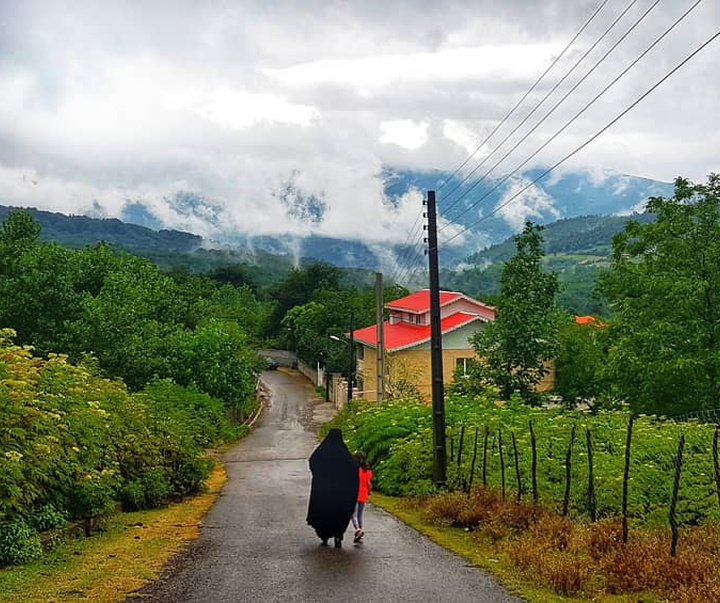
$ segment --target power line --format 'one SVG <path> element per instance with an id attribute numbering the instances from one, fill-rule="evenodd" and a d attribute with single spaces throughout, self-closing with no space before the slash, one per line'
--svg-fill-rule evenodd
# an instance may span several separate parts
<path id="1" fill-rule="evenodd" d="M 408 245 L 413 236 L 417 236 L 416 230 L 418 226 L 420 218 L 423 216 L 423 208 L 421 207 L 418 212 L 414 222 L 402 246 L 399 256 L 396 260 L 397 265 L 394 273 L 398 272 L 397 266 L 403 265 L 407 260 L 410 253 L 409 250 Z M 413 246 L 417 244 L 414 242 Z"/>
<path id="2" fill-rule="evenodd" d="M 553 61 L 549 67 L 545 70 L 519 100 L 486 137 L 475 149 L 453 172 L 438 189 L 439 193 L 446 185 L 479 151 L 518 108 L 559 61 L 593 20 L 603 7 L 607 4 L 608 0 L 603 0 L 579 30 L 561 52 Z"/>
<path id="3" fill-rule="evenodd" d="M 411 229 L 403 244 L 403 249 L 399 252 L 399 256 L 396 260 L 396 266 L 393 272 L 392 280 L 397 275 L 404 270 L 408 263 L 412 262 L 414 254 L 413 250 L 422 239 L 422 233 L 424 229 L 416 232 L 420 217 L 424 215 L 423 208 L 421 208 Z M 410 241 L 414 237 L 415 239 L 411 245 Z"/>
<path id="4" fill-rule="evenodd" d="M 613 21 L 610 25 L 570 68 L 563 76 L 513 129 L 497 146 L 445 196 L 449 198 L 454 193 L 494 155 L 528 120 L 575 70 L 610 32 L 632 7 L 636 4 L 637 0 L 632 0 L 628 5 Z M 479 184 L 500 163 L 510 154 L 569 97 L 571 93 L 579 87 L 589 76 L 646 17 L 661 0 L 656 0 L 593 66 L 553 107 L 542 119 L 538 121 L 532 130 L 524 135 L 502 159 L 479 179 L 467 192 Z M 451 208 L 457 205 L 465 195 L 461 195 L 444 210 L 447 215 Z"/>
<path id="5" fill-rule="evenodd" d="M 583 149 L 605 132 L 655 90 L 688 62 L 720 36 L 720 31 L 718 31 L 684 59 L 650 88 L 612 120 L 581 145 L 565 156 L 501 204 L 496 207 L 493 211 L 462 230 L 443 242 L 444 245 L 448 243 L 470 229 L 473 228 L 493 215 L 506 206 L 531 187 L 563 163 Z"/>
<path id="6" fill-rule="evenodd" d="M 423 236 L 410 249 L 406 262 L 395 272 L 396 276 L 394 279 L 397 282 L 401 282 L 402 280 L 407 278 L 410 273 L 416 270 L 418 266 L 424 267 L 424 246 L 425 244 Z"/>
<path id="7" fill-rule="evenodd" d="M 481 197 L 474 202 L 454 219 L 474 208 L 496 190 L 530 161 L 573 123 L 602 96 L 623 77 L 641 60 L 704 0 L 697 0 L 679 17 L 648 47 L 618 75 L 587 103 L 578 112 L 527 158 L 501 179 L 488 191 Z M 549 113 L 531 130 L 483 176 L 483 178 L 491 172 L 511 153 L 548 117 Z M 482 177 L 465 191 L 460 199 L 466 196 L 481 183 Z"/>

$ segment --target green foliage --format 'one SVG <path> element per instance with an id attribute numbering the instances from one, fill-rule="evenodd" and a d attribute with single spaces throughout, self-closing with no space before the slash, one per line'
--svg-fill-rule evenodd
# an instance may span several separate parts
<path id="1" fill-rule="evenodd" d="M 41 532 L 52 529 L 61 528 L 67 524 L 68 512 L 56 509 L 51 503 L 26 513 L 25 521 L 37 532 Z"/>
<path id="2" fill-rule="evenodd" d="M 313 294 L 317 289 L 335 290 L 340 289 L 341 270 L 327 263 L 318 262 L 305 267 L 292 269 L 283 280 L 271 288 L 268 297 L 276 302 L 275 309 L 270 320 L 269 330 L 271 335 L 278 335 L 281 327 L 281 322 L 289 310 L 295 307 L 304 305 L 312 300 Z"/>
<path id="3" fill-rule="evenodd" d="M 603 292 L 611 301 L 615 314 L 610 326 L 607 376 L 613 384 L 619 397 L 627 400 L 635 411 L 676 415 L 717 406 L 720 389 L 720 187 L 720 177 L 711 174 L 706 184 L 693 184 L 681 178 L 676 179 L 674 198 L 651 198 L 647 210 L 657 218 L 646 225 L 632 220 L 613 242 L 613 266 L 601 280 Z"/>
<path id="4" fill-rule="evenodd" d="M 37 532 L 22 519 L 17 518 L 9 521 L 0 522 L 0 566 L 25 563 L 41 557 L 43 551 L 40 539 Z"/>
<path id="5" fill-rule="evenodd" d="M 126 480 L 119 492 L 119 498 L 124 511 L 133 511 L 160 507 L 168 503 L 173 493 L 173 489 L 168 479 L 167 471 L 162 467 L 154 467 L 134 478 L 130 478 Z"/>
<path id="6" fill-rule="evenodd" d="M 554 392 L 562 397 L 566 404 L 571 407 L 581 402 L 590 404 L 594 407 L 601 405 L 607 397 L 609 389 L 603 378 L 605 364 L 607 360 L 606 345 L 606 330 L 604 325 L 596 323 L 578 324 L 569 320 L 561 328 L 559 334 L 559 351 L 555 361 L 555 377 Z"/>
<path id="7" fill-rule="evenodd" d="M 580 517 L 589 517 L 588 484 L 589 471 L 585 432 L 590 429 L 593 443 L 595 487 L 598 517 L 617 517 L 621 514 L 622 482 L 628 413 L 602 410 L 592 414 L 555 408 L 536 408 L 527 406 L 516 396 L 508 402 L 499 403 L 490 389 L 484 396 L 449 395 L 446 399 L 446 413 L 448 452 L 447 483 L 461 488 L 470 478 L 476 429 L 478 434 L 478 448 L 473 475 L 475 485 L 482 481 L 483 439 L 486 427 L 489 433 L 486 472 L 488 485 L 498 491 L 501 487 L 499 436 L 501 430 L 505 466 L 506 496 L 512 500 L 517 492 L 511 431 L 516 436 L 523 498 L 531 496 L 531 454 L 529 425 L 532 421 L 537 444 L 537 482 L 541 504 L 561 510 L 565 488 L 565 460 L 573 424 L 576 432 L 571 462 L 570 513 Z M 674 460 L 678 439 L 683 433 L 687 441 L 681 475 L 679 514 L 681 524 L 690 525 L 720 522 L 720 513 L 714 479 L 712 452 L 714 426 L 695 422 L 678 423 L 660 420 L 653 416 L 640 416 L 635 420 L 631 453 L 628 511 L 632 522 L 651 526 L 666 525 L 675 469 Z M 394 401 L 383 405 L 359 404 L 357 412 L 341 411 L 327 427 L 340 427 L 350 449 L 368 452 L 374 473 L 374 482 L 379 492 L 395 495 L 425 494 L 434 490 L 432 482 L 432 408 L 416 401 Z M 458 451 L 460 431 L 465 426 L 462 451 Z"/>
<path id="8" fill-rule="evenodd" d="M 187 273 L 169 277 L 147 260 L 124 253 L 116 253 L 105 244 L 82 250 L 67 250 L 55 244 L 38 242 L 39 225 L 23 212 L 10 213 L 0 231 L 0 254 L 5 260 L 0 271 L 0 325 L 14 327 L 18 343 L 32 345 L 40 354 L 65 353 L 76 362 L 92 353 L 103 375 L 121 379 L 133 390 L 139 390 L 154 377 L 170 377 L 183 384 L 196 386 L 211 395 L 225 400 L 229 408 L 243 409 L 250 401 L 257 364 L 253 350 L 267 326 L 271 310 L 270 304 L 258 302 L 248 287 L 238 287 Z"/>
<path id="9" fill-rule="evenodd" d="M 260 360 L 247 344 L 246 333 L 232 320 L 210 319 L 191 331 L 183 330 L 164 340 L 162 347 L 162 357 L 166 358 L 167 364 L 158 373 L 173 380 L 183 386 L 193 387 L 213 397 L 223 400 L 228 408 L 237 409 L 246 414 L 251 408 L 250 404 L 254 401 L 256 374 L 260 369 Z"/>
<path id="10" fill-rule="evenodd" d="M 547 372 L 547 362 L 553 358 L 557 351 L 557 332 L 559 317 L 554 301 L 558 286 L 557 274 L 544 273 L 541 268 L 541 227 L 528 222 L 521 234 L 515 237 L 516 254 L 504 265 L 501 282 L 501 293 L 496 310 L 496 320 L 485 325 L 473 338 L 473 345 L 478 356 L 483 359 L 481 369 L 488 379 L 497 384 L 503 397 L 508 398 L 516 390 L 527 402 L 535 403 L 539 400 L 535 389 Z"/>
<path id="11" fill-rule="evenodd" d="M 100 378 L 92 362 L 78 366 L 71 364 L 65 356 L 52 355 L 46 360 L 34 357 L 30 348 L 13 345 L 11 330 L 0 331 L 0 498 L 0 522 L 8 525 L 9 551 L 13 559 L 22 560 L 33 555 L 36 532 L 60 525 L 67 519 L 90 519 L 114 509 L 118 501 L 126 508 L 148 508 L 161 505 L 200 490 L 212 467 L 212 461 L 205 456 L 205 448 L 219 440 L 235 438 L 240 430 L 227 422 L 223 402 L 196 390 L 189 390 L 167 381 L 155 381 L 140 393 L 130 394 L 122 383 Z"/>

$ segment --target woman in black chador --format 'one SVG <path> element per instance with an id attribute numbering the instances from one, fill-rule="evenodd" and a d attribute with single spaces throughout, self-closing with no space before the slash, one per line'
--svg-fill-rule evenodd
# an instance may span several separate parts
<path id="1" fill-rule="evenodd" d="M 340 548 L 343 536 L 354 511 L 358 490 L 358 466 L 345 444 L 340 429 L 331 429 L 325 438 L 310 456 L 309 463 L 312 476 L 312 481 L 307 519 L 308 524 L 313 527 L 325 546 L 329 538 L 334 538 L 335 547 Z"/>

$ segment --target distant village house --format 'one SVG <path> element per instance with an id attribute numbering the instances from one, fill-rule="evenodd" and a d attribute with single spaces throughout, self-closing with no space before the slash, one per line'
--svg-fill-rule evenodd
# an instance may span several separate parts
<path id="1" fill-rule="evenodd" d="M 430 330 L 430 300 L 429 289 L 424 289 L 384 305 L 390 312 L 389 319 L 383 323 L 384 343 L 386 358 L 385 390 L 391 396 L 415 394 L 427 399 L 431 397 Z M 485 323 L 495 320 L 495 309 L 460 292 L 440 291 L 440 303 L 444 383 L 451 383 L 457 369 L 462 375 L 475 354 L 469 340 Z M 376 324 L 353 331 L 357 355 L 356 377 L 359 393 L 364 399 L 377 400 L 377 331 Z"/>

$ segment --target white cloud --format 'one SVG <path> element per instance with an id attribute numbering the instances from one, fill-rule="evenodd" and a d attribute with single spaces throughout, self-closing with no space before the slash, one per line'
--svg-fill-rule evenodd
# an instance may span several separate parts
<path id="1" fill-rule="evenodd" d="M 21 3 L 0 2 L 0 202 L 79 214 L 99 201 L 110 216 L 119 216 L 127 199 L 143 201 L 173 227 L 207 231 L 207 225 L 173 211 L 165 200 L 181 190 L 200 193 L 220 208 L 222 226 L 256 234 L 316 232 L 323 235 L 403 242 L 420 209 L 418 193 L 409 193 L 395 207 L 383 197 L 382 167 L 453 171 L 478 146 L 563 47 L 595 7 L 595 0 L 533 2 L 529 0 L 390 3 L 378 0 L 327 3 L 322 0 L 226 3 L 154 0 L 140 4 L 119 0 L 111 3 L 28 0 Z M 715 75 L 720 42 L 706 50 L 568 164 L 566 169 L 623 172 L 668 181 L 681 173 L 696 180 L 719 168 L 720 123 L 716 118 L 720 81 Z M 637 97 L 718 27 L 720 17 L 710 2 L 703 4 L 627 78 L 526 167 L 548 166 L 578 146 Z M 547 139 L 684 9 L 680 0 L 666 0 L 592 79 L 501 165 L 494 177 L 506 173 Z M 291 219 L 277 194 L 291 178 L 300 196 L 321 198 L 325 208 L 322 219 L 311 223 Z M 528 100 L 537 100 L 610 22 L 618 9 L 608 4 L 570 54 Z M 502 211 L 514 225 L 552 207 L 535 189 Z M 498 150 L 497 143 L 525 114 L 527 104 L 467 164 L 464 174 L 494 151 L 501 157 L 524 130 Z M 460 232 L 450 223 L 444 233 Z"/>
<path id="2" fill-rule="evenodd" d="M 319 113 L 315 107 L 291 103 L 285 98 L 276 94 L 256 93 L 232 89 L 224 85 L 198 98 L 189 97 L 190 102 L 183 101 L 188 95 L 169 100 L 169 106 L 174 109 L 188 109 L 203 118 L 231 129 L 244 129 L 267 122 L 267 123 L 292 124 L 309 127 L 313 120 L 319 118 Z"/>
<path id="3" fill-rule="evenodd" d="M 511 179 L 505 192 L 496 206 L 496 213 L 501 216 L 516 230 L 521 230 L 526 220 L 536 220 L 542 216 L 550 215 L 555 219 L 561 219 L 562 213 L 554 207 L 553 198 L 547 192 L 535 185 L 528 186 L 531 181 L 522 177 Z"/>
<path id="4" fill-rule="evenodd" d="M 384 144 L 394 144 L 408 150 L 414 150 L 420 148 L 428 139 L 427 131 L 428 127 L 428 122 L 423 122 L 417 123 L 410 120 L 395 120 L 380 123 L 381 135 L 379 141 Z"/>

